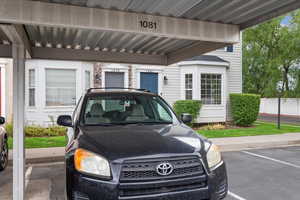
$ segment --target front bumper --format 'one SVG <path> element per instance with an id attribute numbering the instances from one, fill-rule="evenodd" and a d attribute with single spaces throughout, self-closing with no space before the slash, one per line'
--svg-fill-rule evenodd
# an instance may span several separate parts
<path id="1" fill-rule="evenodd" d="M 172 190 L 168 190 L 156 194 L 131 196 L 120 196 L 121 189 L 121 184 L 113 180 L 111 181 L 105 181 L 90 177 L 80 173 L 78 171 L 69 168 L 67 171 L 67 195 L 69 200 L 168 200 L 166 199 L 175 200 L 202 200 L 200 199 L 209 200 L 216 200 L 223 199 L 227 194 L 228 188 L 226 170 L 224 161 L 222 164 L 208 174 L 207 175 L 207 184 L 202 187 L 183 190 L 176 191 Z M 175 180 L 179 182 L 182 180 Z"/>

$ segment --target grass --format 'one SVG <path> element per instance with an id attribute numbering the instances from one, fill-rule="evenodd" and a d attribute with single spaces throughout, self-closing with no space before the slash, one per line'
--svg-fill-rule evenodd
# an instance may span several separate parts
<path id="1" fill-rule="evenodd" d="M 58 147 L 63 147 L 65 146 L 67 141 L 65 136 L 56 136 L 54 137 L 26 137 L 25 140 L 25 147 L 28 148 L 41 148 Z M 12 142 L 13 144 L 12 138 L 9 138 L 8 142 L 9 144 L 9 148 L 12 149 Z"/>
<path id="2" fill-rule="evenodd" d="M 258 122 L 255 122 L 253 127 L 237 128 L 233 129 L 213 130 L 198 130 L 197 132 L 204 136 L 208 138 L 212 138 L 231 137 L 249 136 L 266 135 L 280 134 L 287 133 L 300 132 L 300 126 L 291 125 L 283 124 L 281 125 L 281 129 L 277 129 L 277 125 L 273 123 L 271 123 L 256 121 Z"/>
<path id="3" fill-rule="evenodd" d="M 262 122 L 256 122 L 253 127 L 239 128 L 232 129 L 214 130 L 198 130 L 198 134 L 199 133 L 209 138 L 234 137 L 247 136 L 265 135 L 280 134 L 287 133 L 300 132 L 300 126 L 296 126 L 292 125 L 282 124 L 281 129 L 277 129 L 277 125 L 272 123 Z M 57 136 L 53 137 L 25 137 L 25 148 L 39 148 L 60 147 L 64 147 L 66 144 L 66 136 Z M 12 138 L 9 138 L 9 148 L 12 149 Z"/>

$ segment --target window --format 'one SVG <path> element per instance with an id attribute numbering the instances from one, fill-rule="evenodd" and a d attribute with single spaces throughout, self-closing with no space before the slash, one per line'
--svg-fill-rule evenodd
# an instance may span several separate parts
<path id="1" fill-rule="evenodd" d="M 233 45 L 230 45 L 226 47 L 226 51 L 229 52 L 233 52 Z"/>
<path id="2" fill-rule="evenodd" d="M 233 52 L 234 48 L 233 50 L 233 45 L 229 45 L 229 46 L 224 47 L 217 50 L 229 52 Z"/>
<path id="3" fill-rule="evenodd" d="M 86 90 L 90 88 L 91 84 L 90 77 L 90 71 L 85 71 L 85 88 Z"/>
<path id="4" fill-rule="evenodd" d="M 34 105 L 35 107 L 35 70 L 33 69 L 29 69 L 29 106 L 33 107 Z"/>
<path id="5" fill-rule="evenodd" d="M 72 106 L 76 104 L 76 72 L 75 70 L 65 69 L 46 69 L 46 106 Z"/>
<path id="6" fill-rule="evenodd" d="M 164 108 L 164 107 L 160 104 L 164 102 L 153 101 L 153 105 L 157 111 L 158 116 L 160 120 L 165 121 L 171 121 L 172 119 L 172 117 L 169 111 Z"/>
<path id="7" fill-rule="evenodd" d="M 185 74 L 185 99 L 192 99 L 193 97 L 192 92 L 193 94 L 193 74 Z"/>
<path id="8" fill-rule="evenodd" d="M 201 99 L 204 105 L 205 104 L 221 104 L 221 83 L 222 75 L 220 74 L 201 74 Z"/>

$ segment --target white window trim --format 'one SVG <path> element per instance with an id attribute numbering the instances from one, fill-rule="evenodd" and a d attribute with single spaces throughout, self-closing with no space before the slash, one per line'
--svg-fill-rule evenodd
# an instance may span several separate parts
<path id="1" fill-rule="evenodd" d="M 187 100 L 186 95 L 187 97 L 186 92 L 188 91 L 192 91 L 192 100 L 194 98 L 193 93 L 194 88 L 193 85 L 194 76 L 193 73 L 185 73 L 184 76 L 184 91 L 185 95 L 184 93 L 185 99 L 186 100 Z M 191 79 L 192 77 L 192 88 L 186 88 L 186 75 L 192 75 Z"/>
<path id="2" fill-rule="evenodd" d="M 198 67 L 197 65 L 194 65 L 190 66 L 186 66 L 182 67 L 180 71 L 181 71 L 181 81 L 180 79 L 181 85 L 180 90 L 181 98 L 182 100 L 186 100 L 185 95 L 185 75 L 188 74 L 192 74 L 193 78 L 192 82 L 193 93 L 192 91 L 193 100 L 199 100 L 198 89 L 197 85 L 198 83 L 197 69 Z"/>
<path id="3" fill-rule="evenodd" d="M 90 82 L 89 87 L 90 88 L 94 87 L 91 85 L 93 84 L 92 81 L 93 74 L 92 74 L 91 70 L 85 69 L 83 73 L 84 73 L 84 77 L 83 86 L 84 90 L 86 90 L 86 79 L 85 78 L 86 72 L 89 72 L 90 74 L 90 78 L 89 76 L 90 81 L 89 79 Z"/>
<path id="4" fill-rule="evenodd" d="M 75 107 L 77 102 L 80 97 L 81 92 L 79 87 L 77 87 L 79 82 L 84 82 L 79 78 L 83 79 L 85 79 L 80 76 L 81 70 L 79 70 L 75 67 L 45 67 L 44 70 L 44 80 L 43 78 L 44 86 L 44 107 L 45 111 L 50 110 L 56 109 L 57 108 L 61 109 L 62 108 L 73 108 Z M 75 88 L 76 92 L 75 97 L 75 105 L 61 106 L 47 106 L 46 103 L 46 70 L 49 69 L 56 70 L 54 69 L 61 70 L 74 70 L 75 72 Z"/>
<path id="5" fill-rule="evenodd" d="M 27 91 L 28 93 L 27 98 L 27 102 L 25 101 L 27 106 L 30 108 L 35 109 L 36 107 L 36 99 L 37 99 L 36 97 L 37 83 L 36 79 L 37 75 L 37 70 L 34 68 L 28 68 L 27 70 L 28 76 L 27 74 L 28 79 L 26 80 L 27 86 L 28 87 L 26 87 L 28 91 Z M 32 70 L 34 71 L 34 87 L 35 91 L 34 96 L 34 106 L 30 106 L 29 104 L 30 100 L 29 97 L 30 99 L 30 95 L 29 91 L 31 87 L 30 88 L 29 81 L 30 77 L 29 76 L 29 71 Z"/>
<path id="6" fill-rule="evenodd" d="M 140 77 L 142 76 L 140 76 L 142 72 L 151 73 L 157 73 L 158 75 L 158 94 L 161 95 L 162 95 L 163 81 L 163 69 L 159 68 L 161 69 L 153 69 L 151 66 L 147 67 L 143 66 L 145 67 L 136 67 L 135 71 L 136 77 L 136 86 L 134 87 L 139 88 L 140 88 Z"/>
<path id="7" fill-rule="evenodd" d="M 212 109 L 226 106 L 227 98 L 226 93 L 227 95 L 227 74 L 226 67 L 220 68 L 222 67 L 217 66 L 213 67 L 214 66 L 195 65 L 191 65 L 189 66 L 185 66 L 181 68 L 181 86 L 180 90 L 182 100 L 185 100 L 185 74 L 193 74 L 193 100 L 201 100 L 201 74 L 221 74 L 222 81 L 221 82 L 222 86 L 221 97 L 221 104 L 203 104 L 203 109 Z"/>
<path id="8" fill-rule="evenodd" d="M 45 69 L 69 69 L 76 70 L 76 103 L 79 99 L 81 97 L 83 92 L 85 91 L 84 78 L 83 74 L 85 70 L 89 70 L 91 73 L 91 87 L 93 84 L 93 64 L 88 62 L 68 61 L 40 60 L 37 59 L 33 60 L 26 60 L 26 67 L 25 76 L 26 74 L 25 90 L 26 112 L 52 112 L 56 109 L 67 111 L 73 110 L 75 106 L 46 106 L 46 84 L 45 80 L 46 76 L 46 72 Z M 29 73 L 28 69 L 35 69 L 36 77 L 35 79 L 36 83 L 36 108 L 28 107 L 28 73 Z M 37 99 L 37 93 L 40 96 Z"/>
<path id="9" fill-rule="evenodd" d="M 105 84 L 105 72 L 123 72 L 124 74 L 124 87 L 127 88 L 129 87 L 129 67 L 127 66 L 116 64 L 110 64 L 103 66 L 101 73 L 101 83 L 102 87 L 106 87 Z"/>
<path id="10" fill-rule="evenodd" d="M 207 108 L 220 107 L 225 107 L 226 105 L 227 100 L 226 96 L 227 92 L 227 79 L 226 68 L 221 69 L 216 67 L 215 68 L 211 67 L 202 68 L 200 67 L 198 71 L 199 89 L 197 90 L 199 93 L 199 97 L 201 100 L 201 74 L 220 74 L 221 76 L 221 104 L 203 104 L 203 106 Z"/>
<path id="11" fill-rule="evenodd" d="M 31 66 L 27 67 L 26 65 L 25 72 L 25 100 L 26 110 L 31 111 L 35 111 L 37 108 L 37 95 L 38 85 L 37 87 L 38 82 L 37 77 L 38 79 L 38 68 L 34 67 L 35 66 Z M 30 70 L 34 70 L 35 74 L 35 98 L 34 96 L 35 100 L 35 106 L 29 106 L 29 72 Z"/>

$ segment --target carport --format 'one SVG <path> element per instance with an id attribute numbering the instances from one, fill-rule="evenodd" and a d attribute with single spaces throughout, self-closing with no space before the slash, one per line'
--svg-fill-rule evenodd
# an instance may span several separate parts
<path id="1" fill-rule="evenodd" d="M 121 0 L 75 0 L 0 0 L 0 57 L 13 58 L 13 94 L 14 114 L 13 119 L 14 123 L 13 162 L 13 200 L 24 200 L 24 163 L 25 159 L 24 148 L 24 68 L 26 59 L 41 59 L 74 60 L 101 62 L 132 63 L 158 65 L 169 65 L 185 59 L 217 49 L 240 41 L 240 31 L 300 7 L 300 2 L 296 0 L 268 0 L 264 1 L 256 0 L 188 0 Z"/>

